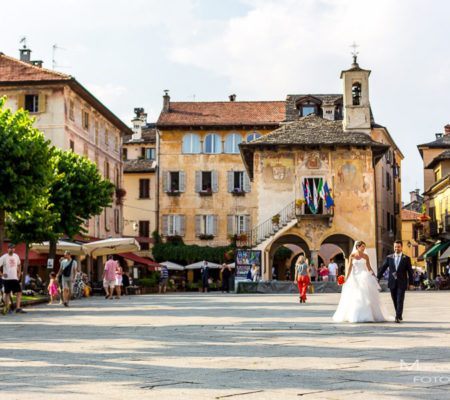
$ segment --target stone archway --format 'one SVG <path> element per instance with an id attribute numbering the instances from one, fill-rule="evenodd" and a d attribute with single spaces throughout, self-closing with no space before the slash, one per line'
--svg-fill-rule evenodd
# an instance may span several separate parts
<path id="1" fill-rule="evenodd" d="M 307 258 L 311 259 L 311 253 L 309 247 L 307 243 L 303 238 L 296 234 L 290 234 L 282 235 L 272 242 L 268 250 L 269 271 L 269 279 L 272 279 L 272 268 L 274 264 L 274 255 L 277 249 L 282 246 L 289 244 L 297 246 L 301 250 L 298 250 L 297 255 L 303 253 Z M 289 275 L 293 274 L 291 270 Z"/>
<path id="2" fill-rule="evenodd" d="M 329 244 L 333 245 L 338 247 L 339 249 L 330 248 L 331 252 L 329 258 L 339 258 L 340 263 L 336 261 L 339 267 L 339 272 L 347 271 L 348 265 L 347 266 L 349 257 L 354 245 L 355 240 L 349 236 L 345 234 L 332 234 L 324 239 L 320 245 L 323 246 Z M 338 256 L 342 253 L 342 257 Z"/>

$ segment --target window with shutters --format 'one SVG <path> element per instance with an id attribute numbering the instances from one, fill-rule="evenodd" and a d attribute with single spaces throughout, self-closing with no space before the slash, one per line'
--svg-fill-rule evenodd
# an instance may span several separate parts
<path id="1" fill-rule="evenodd" d="M 201 153 L 201 148 L 200 137 L 196 134 L 188 134 L 183 137 L 182 149 L 182 153 L 185 154 L 197 154 Z"/>
<path id="2" fill-rule="evenodd" d="M 114 212 L 114 221 L 115 233 L 120 233 L 120 211 L 119 209 L 115 209 Z"/>
<path id="3" fill-rule="evenodd" d="M 244 172 L 242 171 L 234 171 L 233 178 L 233 189 L 236 191 L 243 191 L 244 189 Z"/>
<path id="4" fill-rule="evenodd" d="M 177 196 L 180 193 L 185 192 L 186 188 L 186 175 L 185 171 L 162 171 L 162 181 L 163 191 L 169 195 Z"/>
<path id="5" fill-rule="evenodd" d="M 39 111 L 39 95 L 33 94 L 29 94 L 31 95 L 25 95 L 24 103 L 24 109 L 30 112 L 31 113 L 38 113 Z"/>
<path id="6" fill-rule="evenodd" d="M 169 215 L 168 218 L 168 235 L 171 236 L 177 235 L 181 235 L 180 216 L 178 215 Z"/>
<path id="7" fill-rule="evenodd" d="M 386 173 L 386 188 L 388 191 L 391 190 L 391 176 L 389 172 L 387 170 Z"/>
<path id="8" fill-rule="evenodd" d="M 139 221 L 139 236 L 142 237 L 149 237 L 150 233 L 150 222 L 148 221 Z"/>
<path id="9" fill-rule="evenodd" d="M 234 133 L 236 134 L 230 134 L 226 136 L 225 141 L 225 153 L 232 154 L 237 154 L 239 153 L 239 149 L 238 145 L 242 142 L 242 137 L 238 134 Z"/>
<path id="10" fill-rule="evenodd" d="M 128 150 L 127 148 L 123 148 L 122 151 L 122 158 L 125 160 L 129 159 L 128 158 Z"/>
<path id="11" fill-rule="evenodd" d="M 75 101 L 71 100 L 69 102 L 69 116 L 70 120 L 74 121 L 74 102 Z"/>
<path id="12" fill-rule="evenodd" d="M 201 174 L 201 190 L 203 191 L 207 191 L 211 192 L 212 190 L 212 172 L 210 171 L 202 171 Z"/>
<path id="13" fill-rule="evenodd" d="M 214 234 L 213 227 L 213 215 L 202 215 L 201 222 L 201 234 L 209 235 L 213 235 Z"/>
<path id="14" fill-rule="evenodd" d="M 178 192 L 180 189 L 180 175 L 178 171 L 174 172 L 170 172 L 170 191 L 174 192 Z"/>
<path id="15" fill-rule="evenodd" d="M 150 197 L 150 179 L 139 179 L 139 198 L 142 199 L 149 199 Z"/>
<path id="16" fill-rule="evenodd" d="M 82 113 L 83 113 L 82 118 L 82 125 L 84 129 L 89 129 L 89 113 L 87 111 L 83 110 Z"/>
<path id="17" fill-rule="evenodd" d="M 94 125 L 95 129 L 95 145 L 98 145 L 99 139 L 99 130 L 98 123 L 96 120 Z"/>
<path id="18" fill-rule="evenodd" d="M 117 168 L 115 168 L 115 182 L 116 188 L 119 188 L 120 186 L 120 178 L 119 169 Z"/>
<path id="19" fill-rule="evenodd" d="M 72 140 L 70 140 L 69 145 L 71 151 L 73 152 L 75 151 L 74 148 L 74 141 Z"/>
<path id="20" fill-rule="evenodd" d="M 155 153 L 156 149 L 154 148 L 141 148 L 141 154 L 142 158 L 148 159 L 155 160 Z"/>
<path id="21" fill-rule="evenodd" d="M 237 196 L 243 196 L 246 192 L 250 192 L 250 180 L 247 173 L 244 171 L 227 171 L 227 191 Z"/>

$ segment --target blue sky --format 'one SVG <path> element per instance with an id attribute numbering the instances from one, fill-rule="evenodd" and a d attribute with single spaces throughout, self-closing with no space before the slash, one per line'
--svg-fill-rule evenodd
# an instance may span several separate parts
<path id="1" fill-rule="evenodd" d="M 0 51 L 17 58 L 20 38 L 26 36 L 34 59 L 42 59 L 46 68 L 52 67 L 52 46 L 56 44 L 64 49 L 56 52 L 57 70 L 73 75 L 128 124 L 134 107 L 143 106 L 149 112 L 149 120 L 156 120 L 161 109 L 163 89 L 169 89 L 172 101 L 188 101 L 227 100 L 229 94 L 236 93 L 238 100 L 283 100 L 288 93 L 342 93 L 341 71 L 351 64 L 350 45 L 355 40 L 359 45 L 359 62 L 361 67 L 372 70 L 370 81 L 370 99 L 376 122 L 386 126 L 405 156 L 403 164 L 403 200 L 409 200 L 408 192 L 416 187 L 423 189 L 422 161 L 415 145 L 433 140 L 435 132 L 443 132 L 443 126 L 450 122 L 450 52 L 448 40 L 450 36 L 450 1 L 436 0 L 431 3 L 415 0 L 378 1 L 334 0 L 174 0 L 165 2 L 154 0 L 91 0 L 37 1 L 23 0 L 19 8 L 15 2 L 1 2 L 2 32 L 0 36 Z"/>

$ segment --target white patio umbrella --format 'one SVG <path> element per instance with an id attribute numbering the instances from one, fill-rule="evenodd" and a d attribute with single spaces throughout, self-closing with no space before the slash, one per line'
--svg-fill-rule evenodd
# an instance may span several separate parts
<path id="1" fill-rule="evenodd" d="M 173 262 L 167 261 L 165 261 L 158 264 L 163 265 L 169 270 L 181 271 L 185 269 L 183 266 Z"/>
<path id="2" fill-rule="evenodd" d="M 234 262 L 230 264 L 226 264 L 231 268 L 235 268 L 235 262 Z"/>
<path id="3" fill-rule="evenodd" d="M 95 257 L 105 255 L 139 251 L 140 247 L 137 241 L 133 238 L 112 238 L 108 239 L 92 242 L 83 244 L 83 248 L 86 252 L 86 253 L 92 257 Z"/>
<path id="4" fill-rule="evenodd" d="M 56 254 L 61 255 L 66 251 L 70 251 L 71 255 L 84 255 L 86 254 L 82 247 L 82 245 L 75 243 L 64 241 L 58 241 L 56 248 Z M 39 253 L 49 253 L 49 248 L 50 246 L 48 241 L 41 243 L 33 243 L 31 246 L 31 250 L 35 251 Z"/>
<path id="5" fill-rule="evenodd" d="M 201 269 L 203 266 L 205 261 L 201 261 L 185 266 L 185 269 Z M 219 264 L 214 263 L 207 261 L 209 269 L 210 268 L 220 268 L 223 267 Z"/>

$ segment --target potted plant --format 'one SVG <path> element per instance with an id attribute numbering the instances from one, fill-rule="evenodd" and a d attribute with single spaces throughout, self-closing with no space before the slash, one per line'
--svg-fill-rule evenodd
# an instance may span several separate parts
<path id="1" fill-rule="evenodd" d="M 123 198 L 125 197 L 126 193 L 125 189 L 121 188 L 116 188 L 115 195 L 116 193 L 116 204 L 118 205 L 122 205 L 123 203 Z"/>
<path id="2" fill-rule="evenodd" d="M 180 192 L 174 188 L 172 188 L 166 193 L 170 196 L 178 196 Z"/>
<path id="3" fill-rule="evenodd" d="M 206 189 L 199 192 L 200 196 L 211 196 L 212 194 L 212 189 L 209 187 L 207 188 Z"/>
<path id="4" fill-rule="evenodd" d="M 272 217 L 272 222 L 273 224 L 278 226 L 280 221 L 280 214 L 277 214 Z"/>
<path id="5" fill-rule="evenodd" d="M 245 192 L 240 188 L 234 188 L 231 193 L 233 194 L 231 195 L 238 196 L 244 196 L 245 194 Z"/>
<path id="6" fill-rule="evenodd" d="M 214 235 L 210 234 L 203 234 L 203 233 L 199 235 L 199 239 L 202 240 L 212 240 L 214 237 Z"/>

